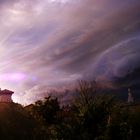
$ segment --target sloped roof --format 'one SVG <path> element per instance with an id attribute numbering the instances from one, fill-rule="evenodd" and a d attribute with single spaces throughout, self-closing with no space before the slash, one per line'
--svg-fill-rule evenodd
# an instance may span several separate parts
<path id="1" fill-rule="evenodd" d="M 15 92 L 5 89 L 4 90 L 0 90 L 0 95 L 6 94 L 10 94 L 11 95 Z"/>

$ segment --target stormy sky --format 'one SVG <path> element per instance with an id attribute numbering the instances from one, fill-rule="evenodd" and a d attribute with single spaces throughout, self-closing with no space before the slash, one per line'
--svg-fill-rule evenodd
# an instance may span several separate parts
<path id="1" fill-rule="evenodd" d="M 0 0 L 0 86 L 2 89 L 6 88 L 14 91 L 13 100 L 23 104 L 28 104 L 44 96 L 45 92 L 51 89 L 61 89 L 71 87 L 80 79 L 91 80 L 95 80 L 106 85 L 107 87 L 111 86 L 116 87 L 137 85 L 140 84 L 140 76 L 139 72 L 140 66 L 140 0 L 62 0 Z"/>

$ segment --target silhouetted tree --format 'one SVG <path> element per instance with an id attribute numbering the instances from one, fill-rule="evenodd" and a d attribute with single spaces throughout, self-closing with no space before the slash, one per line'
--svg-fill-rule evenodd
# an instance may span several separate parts
<path id="1" fill-rule="evenodd" d="M 40 100 L 36 102 L 35 103 L 33 107 L 35 113 L 39 115 L 44 121 L 46 124 L 47 125 L 56 124 L 58 122 L 57 118 L 57 114 L 59 110 L 60 112 L 60 105 L 57 98 L 52 98 L 50 95 L 49 97 L 45 97 L 44 100 L 40 101 L 42 100 Z"/>
<path id="2" fill-rule="evenodd" d="M 108 124 L 108 120 L 111 113 L 112 109 L 114 105 L 114 101 L 112 96 L 106 95 L 98 95 L 97 93 L 98 89 L 97 84 L 95 81 L 91 82 L 84 81 L 80 81 L 79 83 L 79 87 L 77 90 L 79 94 L 79 95 L 76 99 L 72 107 L 73 107 L 73 110 L 75 110 L 75 115 L 76 113 L 78 118 L 79 118 L 82 131 L 81 133 L 85 135 L 85 136 L 82 136 L 82 140 L 83 139 L 86 137 L 86 139 L 94 139 L 99 136 L 103 135 L 104 131 L 105 131 Z"/>
<path id="3" fill-rule="evenodd" d="M 79 86 L 76 90 L 78 94 L 73 100 L 70 105 L 66 106 L 61 106 L 57 98 L 49 97 L 44 98 L 44 100 L 37 101 L 34 105 L 31 105 L 30 111 L 32 115 L 40 124 L 40 129 L 36 131 L 39 134 L 35 137 L 42 140 L 119 140 L 140 140 L 139 128 L 140 130 L 140 113 L 139 109 L 134 109 L 133 107 L 125 105 L 115 101 L 113 96 L 105 94 L 98 94 L 98 89 L 96 81 L 90 82 L 84 81 L 80 81 Z"/>

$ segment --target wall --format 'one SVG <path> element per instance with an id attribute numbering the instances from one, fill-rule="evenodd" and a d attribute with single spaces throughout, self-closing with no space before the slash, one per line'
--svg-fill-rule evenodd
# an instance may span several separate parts
<path id="1" fill-rule="evenodd" d="M 11 95 L 0 95 L 0 102 L 12 102 Z"/>

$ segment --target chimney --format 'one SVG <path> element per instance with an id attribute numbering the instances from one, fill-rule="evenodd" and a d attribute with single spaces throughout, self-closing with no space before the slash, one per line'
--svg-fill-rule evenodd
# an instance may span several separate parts
<path id="1" fill-rule="evenodd" d="M 134 99 L 130 88 L 128 88 L 128 103 L 133 103 L 134 101 Z"/>

